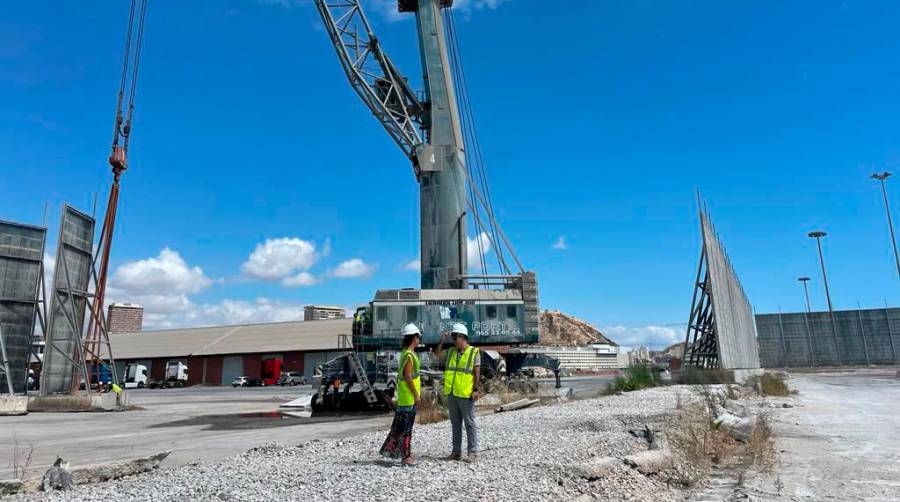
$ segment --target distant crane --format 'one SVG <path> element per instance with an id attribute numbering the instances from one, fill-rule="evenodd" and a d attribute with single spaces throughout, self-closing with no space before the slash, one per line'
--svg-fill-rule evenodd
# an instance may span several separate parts
<path id="1" fill-rule="evenodd" d="M 113 176 L 108 202 L 98 246 L 98 252 L 94 259 L 97 272 L 95 289 L 90 318 L 85 336 L 85 352 L 93 358 L 95 368 L 101 363 L 100 348 L 102 332 L 106 331 L 103 309 L 105 298 L 109 261 L 115 226 L 120 187 L 120 178 L 128 168 L 128 151 L 135 106 L 135 100 L 147 5 L 147 0 L 131 0 L 125 42 L 125 48 L 117 100 L 113 135 L 110 154 L 108 160 Z"/>

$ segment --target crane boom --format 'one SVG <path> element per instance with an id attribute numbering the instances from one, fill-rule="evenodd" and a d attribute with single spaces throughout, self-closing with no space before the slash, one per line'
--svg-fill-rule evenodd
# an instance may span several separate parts
<path id="1" fill-rule="evenodd" d="M 404 78 L 382 48 L 372 30 L 358 0 L 316 0 L 316 5 L 343 68 L 353 88 L 408 158 L 413 162 L 415 174 L 419 176 L 418 163 L 416 159 L 416 147 L 423 143 L 419 129 L 426 110 Z"/>
<path id="2" fill-rule="evenodd" d="M 466 168 L 463 138 L 444 26 L 442 9 L 452 7 L 452 0 L 400 0 L 397 5 L 400 12 L 415 12 L 426 97 L 425 103 L 420 103 L 404 78 L 383 51 L 367 20 L 358 0 L 316 0 L 317 7 L 351 85 L 411 161 L 420 187 L 420 257 L 422 289 L 446 289 L 465 288 L 467 271 L 466 194 Z M 419 128 L 425 131 L 425 141 L 420 134 Z"/>

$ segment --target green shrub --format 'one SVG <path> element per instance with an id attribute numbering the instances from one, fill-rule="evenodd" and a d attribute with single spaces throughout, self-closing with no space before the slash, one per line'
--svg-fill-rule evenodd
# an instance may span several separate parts
<path id="1" fill-rule="evenodd" d="M 659 384 L 658 378 L 650 365 L 635 365 L 625 369 L 624 376 L 618 376 L 612 383 L 606 393 L 613 394 L 619 392 L 628 392 L 653 387 Z"/>

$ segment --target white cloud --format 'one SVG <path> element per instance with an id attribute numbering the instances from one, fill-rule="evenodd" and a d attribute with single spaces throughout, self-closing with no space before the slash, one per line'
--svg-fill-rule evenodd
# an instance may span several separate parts
<path id="1" fill-rule="evenodd" d="M 421 261 L 417 258 L 406 263 L 401 266 L 401 269 L 406 271 L 421 272 Z"/>
<path id="2" fill-rule="evenodd" d="M 259 298 L 254 301 L 233 300 L 227 299 L 217 303 L 196 305 L 190 304 L 180 311 L 168 313 L 154 312 L 145 312 L 144 329 L 168 329 L 185 327 L 227 325 L 273 322 L 296 321 L 303 319 L 303 305 L 298 303 L 289 303 L 263 298 Z"/>
<path id="3" fill-rule="evenodd" d="M 110 279 L 107 294 L 107 301 L 126 301 L 142 304 L 148 312 L 163 313 L 182 312 L 192 304 L 186 295 L 201 292 L 213 284 L 213 280 L 206 276 L 200 267 L 188 265 L 178 252 L 166 247 L 155 257 L 125 263 L 116 268 Z"/>
<path id="4" fill-rule="evenodd" d="M 145 294 L 178 294 L 197 293 L 209 287 L 214 282 L 205 275 L 201 268 L 197 266 L 191 267 L 185 262 L 178 252 L 167 247 L 160 251 L 159 256 L 122 264 L 116 269 L 110 282 L 115 288 Z"/>
<path id="5" fill-rule="evenodd" d="M 615 326 L 605 327 L 600 329 L 603 334 L 621 346 L 647 346 L 655 349 L 667 347 L 675 343 L 684 341 L 685 331 L 671 327 L 650 325 L 641 327 L 629 327 L 621 326 Z"/>
<path id="6" fill-rule="evenodd" d="M 374 273 L 376 266 L 367 264 L 361 259 L 357 258 L 352 258 L 341 263 L 332 271 L 331 275 L 338 278 L 369 278 Z"/>
<path id="7" fill-rule="evenodd" d="M 278 280 L 307 270 L 316 263 L 320 256 L 316 251 L 316 244 L 296 237 L 286 238 L 267 239 L 264 243 L 258 244 L 255 249 L 243 264 L 242 269 L 245 274 L 252 278 L 266 280 Z M 326 241 L 324 252 L 330 252 L 330 242 Z"/>
<path id="8" fill-rule="evenodd" d="M 281 284 L 287 287 L 302 287 L 315 285 L 319 282 L 313 275 L 307 272 L 301 272 L 295 275 L 282 278 Z"/>
<path id="9" fill-rule="evenodd" d="M 553 245 L 551 246 L 555 250 L 567 250 L 568 246 L 564 235 L 560 235 Z"/>
<path id="10" fill-rule="evenodd" d="M 478 267 L 480 271 L 480 260 L 478 243 L 481 242 L 481 247 L 486 257 L 491 252 L 491 242 L 486 232 L 482 232 L 475 238 L 471 238 L 467 237 L 467 258 L 470 270 Z"/>

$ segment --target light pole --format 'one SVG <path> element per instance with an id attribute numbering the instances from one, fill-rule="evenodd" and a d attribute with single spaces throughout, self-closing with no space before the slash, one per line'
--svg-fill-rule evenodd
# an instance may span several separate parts
<path id="1" fill-rule="evenodd" d="M 808 283 L 811 278 L 804 276 L 797 279 L 803 284 L 805 294 L 806 306 L 806 312 L 809 313 L 811 312 L 811 308 L 808 291 Z"/>
<path id="2" fill-rule="evenodd" d="M 811 279 L 809 277 L 803 276 L 797 279 L 803 284 L 806 302 L 806 312 L 804 313 L 804 317 L 807 333 L 807 338 L 811 364 L 814 368 L 816 366 L 816 362 L 812 337 L 809 321 L 809 315 L 811 312 L 811 308 L 808 291 L 808 283 Z"/>
<path id="3" fill-rule="evenodd" d="M 827 302 L 831 320 L 835 350 L 839 364 L 842 364 L 840 352 L 838 345 L 837 333 L 830 293 L 821 242 L 821 239 L 827 235 L 827 233 L 823 231 L 813 231 L 808 234 L 809 237 L 816 239 L 818 250 L 819 258 L 821 266 Z"/>
<path id="4" fill-rule="evenodd" d="M 893 174 L 886 171 L 882 173 L 875 173 L 871 175 L 871 178 L 880 181 L 884 199 L 886 212 L 888 221 L 891 239 L 895 256 L 895 259 L 898 272 L 898 276 L 900 276 L 900 255 L 898 255 L 898 251 L 895 236 L 889 203 L 886 190 L 886 179 Z"/>

